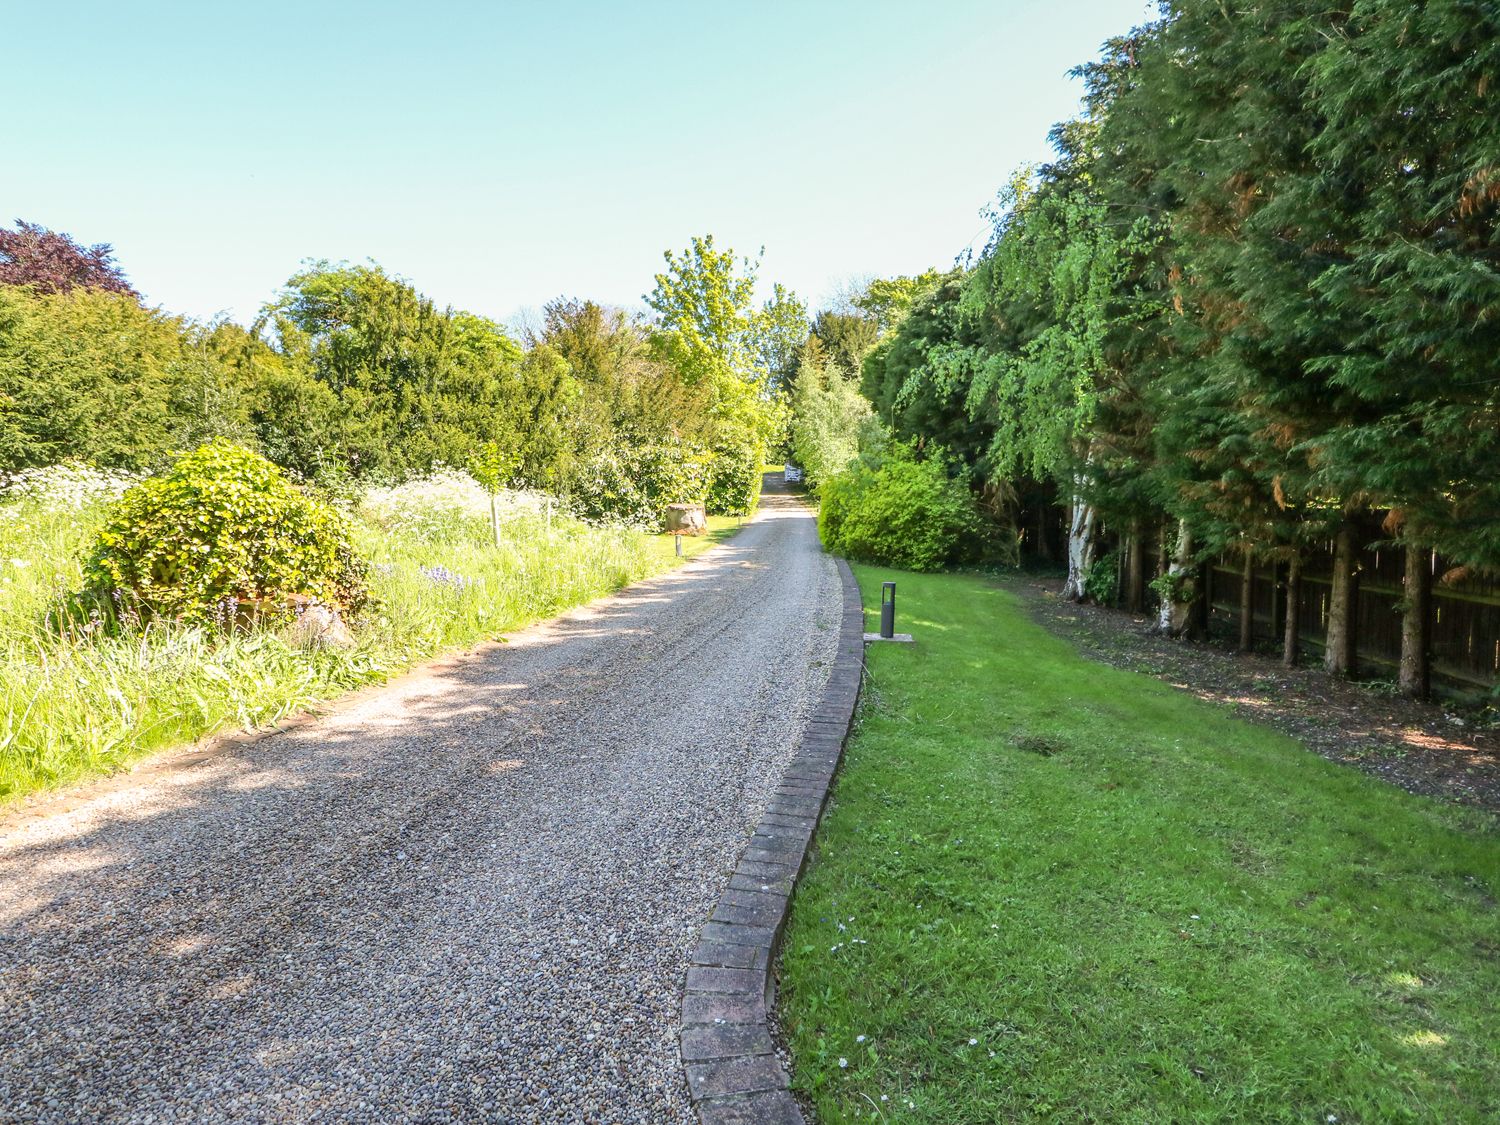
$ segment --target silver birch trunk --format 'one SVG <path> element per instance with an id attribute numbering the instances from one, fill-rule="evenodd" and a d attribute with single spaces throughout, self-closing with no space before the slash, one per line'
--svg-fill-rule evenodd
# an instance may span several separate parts
<path id="1" fill-rule="evenodd" d="M 1063 598 L 1070 601 L 1081 601 L 1086 597 L 1085 584 L 1087 573 L 1094 561 L 1097 547 L 1097 514 L 1094 506 L 1075 495 L 1073 502 L 1073 511 L 1068 542 L 1068 577 L 1062 593 Z"/>
<path id="2" fill-rule="evenodd" d="M 1173 591 L 1190 591 L 1189 583 L 1193 565 L 1192 555 L 1193 551 L 1192 534 L 1185 520 L 1179 520 L 1176 549 L 1169 565 L 1168 574 L 1173 580 Z M 1191 594 L 1183 601 L 1174 596 L 1164 596 L 1161 601 L 1156 632 L 1167 636 L 1179 637 L 1185 634 L 1191 623 L 1192 598 Z"/>

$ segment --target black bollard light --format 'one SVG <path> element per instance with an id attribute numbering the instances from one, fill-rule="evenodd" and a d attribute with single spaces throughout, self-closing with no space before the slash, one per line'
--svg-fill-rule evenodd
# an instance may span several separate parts
<path id="1" fill-rule="evenodd" d="M 882 591 L 880 638 L 888 640 L 895 636 L 895 604 L 896 584 L 892 581 L 883 582 Z"/>

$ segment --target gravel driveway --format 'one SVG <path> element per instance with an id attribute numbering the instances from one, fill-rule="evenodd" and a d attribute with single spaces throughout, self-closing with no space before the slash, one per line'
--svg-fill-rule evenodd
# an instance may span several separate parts
<path id="1" fill-rule="evenodd" d="M 0 1119 L 9 1120 L 674 1122 L 691 1120 L 675 1042 L 685 959 L 785 763 L 834 653 L 840 609 L 838 572 L 819 549 L 812 515 L 793 498 L 773 493 L 737 538 L 684 568 L 475 654 L 365 693 L 333 714 L 270 739 L 152 766 L 0 823 Z"/>

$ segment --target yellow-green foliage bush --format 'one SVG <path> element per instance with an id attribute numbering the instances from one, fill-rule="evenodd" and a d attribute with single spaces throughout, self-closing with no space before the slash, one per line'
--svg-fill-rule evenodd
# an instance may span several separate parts
<path id="1" fill-rule="evenodd" d="M 118 596 L 149 614 L 205 623 L 231 619 L 238 604 L 296 594 L 309 595 L 357 612 L 366 598 L 365 568 L 354 553 L 349 522 L 334 508 L 305 494 L 278 467 L 257 454 L 220 439 L 180 458 L 167 474 L 135 484 L 118 500 L 99 534 L 85 568 L 85 586 L 91 593 Z"/>
<path id="2" fill-rule="evenodd" d="M 759 499 L 762 483 L 761 463 L 764 449 L 754 434 L 747 432 L 728 434 L 712 449 L 708 469 L 708 485 L 705 501 L 708 512 L 726 515 L 747 515 L 755 509 Z"/>
<path id="3" fill-rule="evenodd" d="M 981 521 L 966 485 L 950 479 L 943 462 L 935 458 L 917 462 L 899 450 L 876 467 L 863 461 L 824 483 L 819 514 L 819 534 L 827 549 L 853 559 L 919 571 L 935 570 L 973 552 L 981 533 Z"/>

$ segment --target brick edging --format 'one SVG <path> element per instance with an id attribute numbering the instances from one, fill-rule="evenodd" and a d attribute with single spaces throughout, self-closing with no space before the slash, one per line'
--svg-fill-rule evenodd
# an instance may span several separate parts
<path id="1" fill-rule="evenodd" d="M 835 559 L 842 585 L 842 611 L 838 646 L 828 682 L 802 734 L 800 743 L 690 956 L 682 1007 L 680 1052 L 693 1106 L 702 1125 L 806 1125 L 770 1035 L 769 1015 L 774 999 L 774 965 L 787 915 L 791 893 L 805 862 L 852 720 L 862 681 L 864 618 L 859 587 L 846 560 Z"/>

